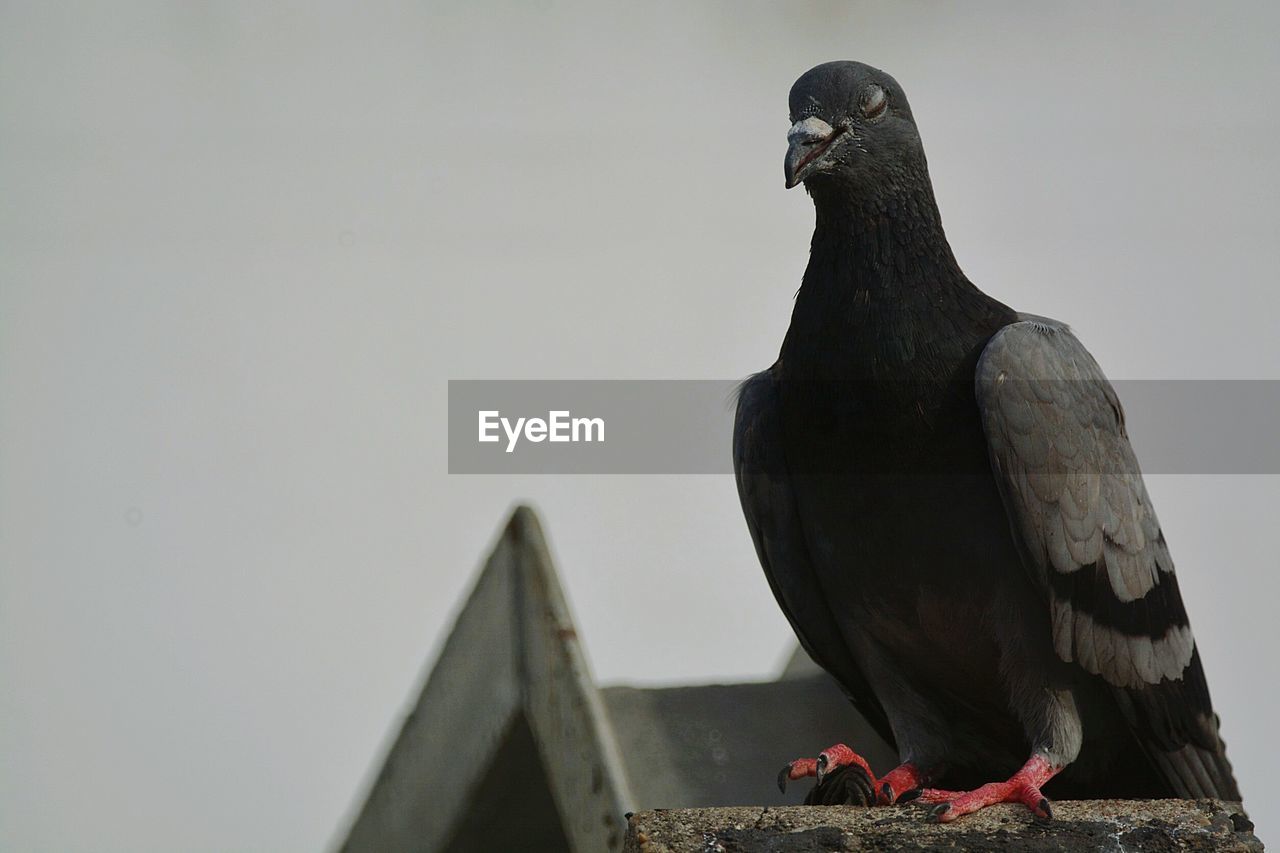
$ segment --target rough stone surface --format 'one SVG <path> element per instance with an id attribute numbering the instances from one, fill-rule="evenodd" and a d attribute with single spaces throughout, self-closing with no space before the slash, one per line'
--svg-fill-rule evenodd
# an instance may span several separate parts
<path id="1" fill-rule="evenodd" d="M 1022 806 L 996 806 L 946 825 L 928 823 L 924 806 L 876 807 L 740 807 L 646 811 L 630 816 L 625 853 L 781 853 L 785 851 L 909 851 L 916 852 L 969 850 L 1032 851 L 1257 851 L 1264 849 L 1239 805 L 1209 800 L 1160 800 L 1152 801 L 1055 801 L 1053 821 L 1035 821 Z"/>

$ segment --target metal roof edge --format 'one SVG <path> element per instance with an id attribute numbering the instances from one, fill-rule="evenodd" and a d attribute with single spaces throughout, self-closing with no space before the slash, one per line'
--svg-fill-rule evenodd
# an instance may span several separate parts
<path id="1" fill-rule="evenodd" d="M 465 817 L 470 800 L 502 747 L 504 735 L 519 714 L 524 714 L 534 734 L 566 835 L 577 850 L 621 850 L 626 828 L 624 813 L 635 807 L 617 740 L 582 647 L 539 520 L 531 506 L 519 505 L 512 512 L 457 617 L 415 703 L 402 724 L 360 806 L 341 838 L 340 850 L 389 849 L 442 849 Z"/>

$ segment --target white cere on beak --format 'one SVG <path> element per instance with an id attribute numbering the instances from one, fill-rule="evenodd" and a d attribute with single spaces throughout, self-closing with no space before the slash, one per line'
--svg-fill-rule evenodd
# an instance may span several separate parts
<path id="1" fill-rule="evenodd" d="M 829 138 L 835 130 L 832 126 L 816 116 L 811 116 L 793 124 L 787 135 L 788 144 L 796 144 L 809 145 Z"/>

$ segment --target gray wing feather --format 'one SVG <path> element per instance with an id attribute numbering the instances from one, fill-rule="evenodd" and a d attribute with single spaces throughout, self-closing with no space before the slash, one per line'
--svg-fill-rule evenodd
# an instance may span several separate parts
<path id="1" fill-rule="evenodd" d="M 1063 323 L 1027 316 L 997 333 L 985 348 L 977 367 L 975 389 L 993 468 L 1025 566 L 1046 597 L 1051 612 L 1054 648 L 1061 659 L 1105 680 L 1153 763 L 1179 796 L 1239 797 L 1220 738 L 1198 652 L 1176 582 L 1173 563 L 1126 432 L 1121 402 L 1094 359 Z"/>

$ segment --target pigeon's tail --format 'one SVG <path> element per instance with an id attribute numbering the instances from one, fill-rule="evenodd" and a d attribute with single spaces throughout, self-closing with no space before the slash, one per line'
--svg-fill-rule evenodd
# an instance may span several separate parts
<path id="1" fill-rule="evenodd" d="M 1215 715 L 1213 725 L 1216 749 L 1193 744 L 1172 751 L 1152 750 L 1152 759 L 1166 779 L 1172 786 L 1177 796 L 1183 798 L 1214 798 L 1227 801 L 1239 802 L 1241 798 L 1231 765 L 1226 755 L 1225 746 L 1217 732 L 1217 720 Z"/>

